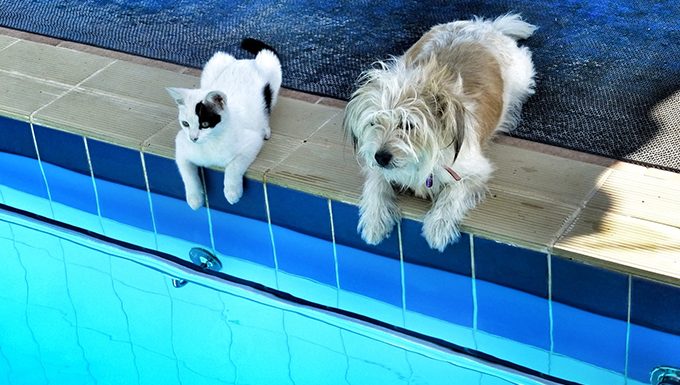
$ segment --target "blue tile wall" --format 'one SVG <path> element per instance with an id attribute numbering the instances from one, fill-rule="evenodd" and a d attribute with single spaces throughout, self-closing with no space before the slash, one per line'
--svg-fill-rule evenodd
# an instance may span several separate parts
<path id="1" fill-rule="evenodd" d="M 552 299 L 561 303 L 620 320 L 626 320 L 628 307 L 628 276 L 615 272 L 577 262 L 561 257 L 551 256 L 552 270 Z"/>
<path id="2" fill-rule="evenodd" d="M 335 287 L 335 267 L 330 218 L 327 199 L 274 185 L 268 184 L 267 191 L 274 241 L 279 269 L 290 273 L 309 278 Z"/>
<path id="3" fill-rule="evenodd" d="M 0 116 L 0 137 L 3 137 L 0 141 L 0 152 L 4 152 L 36 158 L 35 147 L 30 129 L 30 125 L 29 123 L 5 117 Z"/>
<path id="4" fill-rule="evenodd" d="M 476 278 L 527 292 L 544 298 L 548 298 L 548 278 L 547 255 L 545 254 L 477 237 L 474 237 L 474 253 Z"/>
<path id="5" fill-rule="evenodd" d="M 214 170 L 205 167 L 204 172 L 206 187 L 210 208 L 262 221 L 267 221 L 266 209 L 264 197 L 264 189 L 262 183 L 253 179 L 244 178 L 243 196 L 236 205 L 231 205 L 225 198 L 223 189 L 224 185 L 224 172 Z"/>
<path id="6" fill-rule="evenodd" d="M 229 256 L 244 259 L 262 265 L 270 267 L 275 267 L 274 256 L 271 239 L 267 222 L 253 219 L 223 212 L 211 209 L 211 218 L 216 250 L 220 253 Z M 228 267 L 224 272 L 229 273 Z"/>
<path id="7" fill-rule="evenodd" d="M 396 225 L 389 237 L 376 246 L 368 245 L 361 237 L 357 230 L 357 226 L 359 218 L 359 208 L 356 206 L 336 201 L 332 201 L 332 206 L 334 226 L 336 243 L 371 253 L 400 259 L 397 229 Z"/>
<path id="8" fill-rule="evenodd" d="M 444 271 L 414 264 L 406 263 L 404 267 L 406 307 L 408 310 L 463 326 L 473 327 L 473 309 L 472 286 L 469 277 L 451 273 Z"/>
<path id="9" fill-rule="evenodd" d="M 626 340 L 627 324 L 625 320 L 614 319 L 592 313 L 559 303 L 553 301 L 553 330 L 554 352 L 578 359 L 585 362 L 620 373 L 624 373 L 626 356 Z"/>
<path id="10" fill-rule="evenodd" d="M 139 152 L 95 140 L 88 139 L 88 144 L 94 177 L 98 179 L 96 184 L 102 216 L 123 223 L 128 224 L 147 231 L 153 231 L 153 225 L 142 165 Z"/>
<path id="11" fill-rule="evenodd" d="M 492 283 L 477 279 L 475 283 L 476 288 L 478 309 L 477 318 L 478 329 L 519 342 L 535 346 L 545 350 L 550 350 L 550 333 L 549 304 L 545 299 L 520 291 L 514 290 Z"/>
<path id="12" fill-rule="evenodd" d="M 442 270 L 459 274 L 466 276 L 471 276 L 470 238 L 468 234 L 462 233 L 460 238 L 453 244 L 448 245 L 444 251 L 442 252 L 430 248 L 422 234 L 422 223 L 414 220 L 404 219 L 401 224 L 402 238 L 402 244 L 404 259 L 407 262 L 435 268 Z"/>
<path id="13" fill-rule="evenodd" d="M 184 198 L 184 189 L 182 181 L 174 161 L 170 159 L 144 153 L 144 157 L 151 196 L 154 217 L 157 233 L 188 241 L 196 247 L 212 248 L 207 208 L 202 207 L 195 211 L 190 208 Z M 166 242 L 159 242 L 159 250 L 181 257 L 186 258 L 188 250 L 183 250 L 187 247 Z"/>
<path id="14" fill-rule="evenodd" d="M 0 184 L 28 194 L 47 199 L 48 195 L 47 188 L 38 162 L 36 162 L 37 156 L 29 123 L 6 118 L 0 117 L 0 157 L 0 166 Z M 49 203 L 37 205 L 33 202 L 26 202 L 17 195 L 11 195 L 9 191 L 5 191 L 3 196 L 5 204 L 42 215 L 52 217 L 51 208 Z"/>
<path id="15" fill-rule="evenodd" d="M 674 334 L 680 336 L 680 287 L 668 285 L 662 283 L 640 278 L 633 278 L 631 292 L 631 323 Z"/>
<path id="16" fill-rule="evenodd" d="M 90 176 L 90 169 L 82 136 L 41 126 L 34 124 L 33 127 L 37 144 L 40 154 L 41 161 L 50 163 Z"/>
<path id="17" fill-rule="evenodd" d="M 399 254 L 398 236 L 396 226 L 389 238 L 375 246 L 367 245 L 356 231 L 359 215 L 358 207 L 333 200 L 332 205 L 338 264 L 338 271 L 341 289 L 352 291 L 397 306 L 402 307 L 401 290 L 401 270 L 398 262 Z"/>
<path id="18" fill-rule="evenodd" d="M 147 176 L 149 183 L 150 192 L 164 195 L 173 198 L 185 201 L 184 186 L 178 169 L 174 160 L 147 153 L 144 153 L 145 164 L 147 171 Z"/>
<path id="19" fill-rule="evenodd" d="M 631 324 L 630 335 L 630 343 L 628 361 L 628 376 L 643 383 L 649 383 L 650 374 L 653 369 L 659 366 L 668 366 L 680 368 L 680 335 L 674 335 L 666 333 L 646 327 Z M 678 318 L 676 309 L 674 313 L 668 315 L 671 317 Z"/>
<path id="20" fill-rule="evenodd" d="M 84 143 L 83 137 L 37 125 L 33 125 L 39 152 L 45 174 L 49 187 L 52 200 L 77 209 L 91 213 L 97 214 L 97 204 L 94 189 L 91 182 L 91 174 Z M 70 173 L 66 170 L 75 171 L 82 174 L 83 178 L 78 178 L 74 176 L 65 176 Z M 57 221 L 62 219 L 55 213 Z"/>

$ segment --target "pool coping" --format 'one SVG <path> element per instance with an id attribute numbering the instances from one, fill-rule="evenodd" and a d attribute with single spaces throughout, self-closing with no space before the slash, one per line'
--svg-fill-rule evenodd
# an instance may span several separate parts
<path id="1" fill-rule="evenodd" d="M 680 214 L 680 184 L 680 174 L 623 162 L 503 135 L 497 137 L 490 147 L 489 154 L 497 168 L 486 201 L 473 211 L 463 223 L 463 231 L 501 242 L 572 259 L 613 270 L 680 286 Z M 7 85 L 5 96 L 0 91 L 0 115 L 73 133 L 172 159 L 174 138 L 178 129 L 174 102 L 164 95 L 164 86 L 194 86 L 200 70 L 0 27 L 0 79 Z M 356 205 L 361 191 L 362 180 L 351 149 L 340 130 L 344 101 L 283 89 L 272 117 L 273 136 L 247 174 L 249 178 Z M 400 202 L 405 218 L 420 220 L 429 207 L 429 202 L 402 195 Z M 91 109 L 82 114 L 83 102 Z M 13 95 L 26 97 L 16 101 Z"/>

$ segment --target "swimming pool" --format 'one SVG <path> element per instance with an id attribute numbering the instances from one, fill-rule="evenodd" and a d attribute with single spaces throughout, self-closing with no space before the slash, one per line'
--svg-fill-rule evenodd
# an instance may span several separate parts
<path id="1" fill-rule="evenodd" d="M 303 306 L 277 302 L 256 310 L 258 299 L 233 296 L 229 283 L 192 270 L 175 260 L 161 263 L 147 252 L 132 264 L 126 250 L 89 248 L 95 256 L 83 255 L 82 240 L 68 239 L 60 231 L 35 231 L 47 225 L 3 215 L 3 258 L 13 262 L 14 268 L 3 270 L 2 306 L 12 315 L 0 329 L 1 381 L 21 383 L 17 373 L 29 373 L 37 383 L 71 383 L 58 376 L 70 373 L 85 383 L 136 383 L 167 374 L 173 383 L 243 383 L 330 383 L 331 373 L 338 372 L 338 383 L 450 383 L 453 377 L 461 383 L 532 383 L 506 370 L 486 372 L 488 365 L 446 372 L 462 366 L 440 349 L 421 351 L 423 344 L 388 332 L 390 343 L 373 335 L 388 330 L 411 331 L 447 346 L 494 356 L 528 370 L 580 383 L 623 384 L 647 383 L 650 371 L 658 365 L 680 365 L 680 340 L 676 319 L 654 305 L 663 303 L 673 310 L 679 289 L 467 235 L 443 258 L 423 248 L 416 221 L 404 221 L 399 232 L 378 248 L 365 247 L 355 233 L 356 207 L 248 179 L 244 200 L 233 208 L 221 200 L 220 173 L 205 169 L 210 208 L 192 212 L 181 199 L 181 183 L 171 160 L 20 122 L 5 120 L 0 125 L 6 138 L 0 156 L 0 197 L 4 204 L 118 240 L 187 260 L 189 248 L 200 246 L 217 253 L 228 274 L 294 296 L 313 308 L 304 320 L 329 326 L 333 335 L 345 335 L 355 313 L 363 322 L 357 346 L 326 337 L 312 325 L 293 326 Z M 100 355 L 115 348 L 128 377 L 120 382 L 110 379 L 118 373 Z M 233 328 L 241 322 L 249 326 L 238 331 L 238 336 L 257 345 L 228 354 Z M 196 326 L 207 321 L 220 337 L 196 335 Z M 189 279 L 193 283 L 178 289 L 167 285 L 170 276 Z M 69 353 L 52 349 L 61 345 L 55 336 L 71 336 Z M 413 355 L 435 359 L 419 367 Z M 262 341 L 262 331 L 273 340 L 270 351 Z M 39 301 L 61 293 L 52 305 Z M 17 355 L 7 346 L 28 348 Z M 166 326 L 157 329 L 144 326 L 150 323 Z M 249 289 L 249 295 L 269 296 Z M 282 357 L 282 361 L 269 362 L 271 356 Z M 72 357 L 64 364 L 54 358 Z M 64 289 L 78 294 L 64 297 Z M 165 368 L 156 374 L 150 368 Z"/>

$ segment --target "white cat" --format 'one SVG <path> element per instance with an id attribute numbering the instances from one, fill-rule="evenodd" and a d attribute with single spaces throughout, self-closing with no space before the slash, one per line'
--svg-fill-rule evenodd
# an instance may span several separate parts
<path id="1" fill-rule="evenodd" d="M 166 88 L 178 105 L 180 125 L 183 129 L 176 135 L 176 162 L 184 184 L 187 203 L 194 211 L 204 204 L 203 186 L 198 173 L 198 167 L 224 167 L 224 194 L 230 204 L 236 204 L 243 194 L 243 175 L 259 153 L 264 141 L 270 138 L 269 118 L 271 110 L 276 103 L 282 79 L 281 66 L 276 52 L 269 46 L 255 39 L 243 39 L 242 48 L 256 55 L 255 59 L 237 59 L 223 52 L 216 52 L 203 68 L 199 89 Z"/>

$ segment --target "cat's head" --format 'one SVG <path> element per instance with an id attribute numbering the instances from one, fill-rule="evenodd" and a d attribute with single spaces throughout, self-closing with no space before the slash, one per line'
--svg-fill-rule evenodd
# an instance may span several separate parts
<path id="1" fill-rule="evenodd" d="M 189 140 L 193 142 L 200 143 L 217 131 L 226 114 L 227 98 L 225 94 L 219 91 L 208 91 L 199 89 L 167 88 L 168 92 L 177 104 L 179 113 L 178 117 L 180 125 Z"/>

